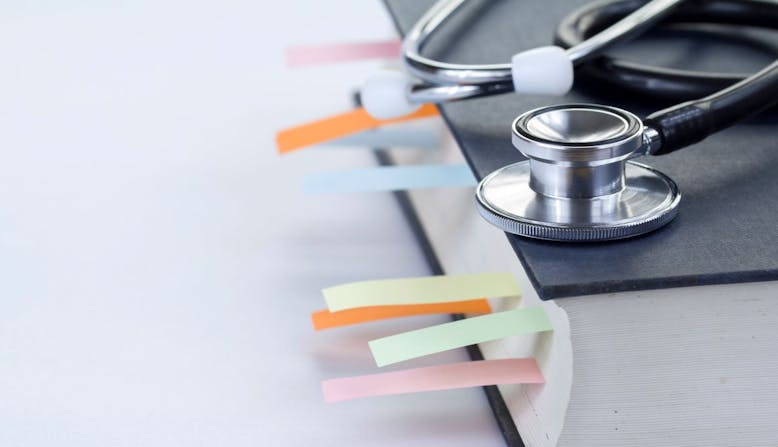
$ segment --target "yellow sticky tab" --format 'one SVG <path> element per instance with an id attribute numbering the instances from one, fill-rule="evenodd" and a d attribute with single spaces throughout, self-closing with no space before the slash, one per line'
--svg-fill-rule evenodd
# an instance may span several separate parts
<path id="1" fill-rule="evenodd" d="M 323 294 L 329 310 L 333 312 L 353 308 L 371 306 L 419 304 L 439 303 L 475 299 L 483 297 L 493 298 L 498 297 L 516 296 L 520 294 L 519 286 L 511 273 L 485 273 L 483 274 L 449 275 L 418 278 L 379 280 L 351 283 L 324 289 Z"/>

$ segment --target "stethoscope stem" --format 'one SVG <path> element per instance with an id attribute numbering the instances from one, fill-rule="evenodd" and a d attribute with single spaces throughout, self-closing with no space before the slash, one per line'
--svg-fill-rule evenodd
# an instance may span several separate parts
<path id="1" fill-rule="evenodd" d="M 455 64 L 438 61 L 421 55 L 421 51 L 431 35 L 453 15 L 468 0 L 438 0 L 407 34 L 403 42 L 403 59 L 407 69 L 411 75 L 433 86 L 450 84 L 454 85 L 469 84 L 478 84 L 507 81 L 511 81 L 511 64 Z"/>
<path id="2" fill-rule="evenodd" d="M 522 92 L 525 86 L 513 84 L 515 65 L 510 63 L 496 64 L 455 64 L 438 61 L 422 56 L 421 52 L 429 37 L 461 7 L 465 4 L 466 0 L 439 0 L 417 23 L 405 38 L 403 46 L 403 59 L 408 72 L 421 81 L 410 88 L 407 93 L 408 101 L 415 104 L 431 102 L 436 103 L 485 96 L 512 91 Z M 598 56 L 608 47 L 615 43 L 627 40 L 640 34 L 667 15 L 684 0 L 653 0 L 589 39 L 564 51 L 573 65 L 579 65 Z M 481 87 L 488 84 L 488 88 Z"/>
<path id="3" fill-rule="evenodd" d="M 657 112 L 642 120 L 632 113 L 618 108 L 592 104 L 570 104 L 545 107 L 521 114 L 512 125 L 513 144 L 527 160 L 498 169 L 480 182 L 475 192 L 481 216 L 505 231 L 533 238 L 569 241 L 600 241 L 631 237 L 657 229 L 675 218 L 682 193 L 670 177 L 657 170 L 632 160 L 645 155 L 661 155 L 686 147 L 778 103 L 778 60 L 757 73 L 725 88 L 726 76 L 634 65 L 631 73 L 623 63 L 618 74 L 624 78 L 636 72 L 646 85 L 637 90 L 652 94 L 657 81 L 644 73 L 657 73 L 664 90 L 679 93 L 665 85 L 695 85 L 685 90 L 705 93 L 685 98 L 699 98 Z M 687 2 L 680 0 L 622 1 L 604 2 L 582 8 L 566 18 L 557 33 L 558 46 L 542 47 L 517 53 L 508 64 L 455 64 L 437 61 L 420 54 L 431 35 L 465 4 L 467 0 L 439 0 L 409 32 L 404 42 L 404 62 L 412 82 L 399 73 L 370 81 L 362 91 L 363 103 L 369 113 L 390 115 L 413 109 L 419 103 L 437 103 L 515 91 L 527 94 L 563 95 L 573 86 L 574 68 L 601 56 L 612 45 L 638 36 L 674 11 L 669 20 L 692 20 L 700 14 L 703 22 L 775 27 L 776 4 L 754 0 L 722 0 L 715 2 Z M 582 67 L 581 74 L 599 73 L 601 82 L 612 82 L 599 63 Z M 712 79 L 720 84 L 710 89 Z"/>
<path id="4" fill-rule="evenodd" d="M 634 38 L 641 34 L 671 13 L 673 9 L 686 0 L 652 0 L 617 22 L 586 40 L 566 50 L 571 60 L 576 66 L 589 61 L 601 55 L 608 47 L 612 47 L 614 44 Z"/>

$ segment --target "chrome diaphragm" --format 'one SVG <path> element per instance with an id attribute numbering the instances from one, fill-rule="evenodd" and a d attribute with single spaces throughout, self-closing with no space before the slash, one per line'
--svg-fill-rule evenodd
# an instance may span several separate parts
<path id="1" fill-rule="evenodd" d="M 518 117 L 512 125 L 513 144 L 528 160 L 504 167 L 490 174 L 479 183 L 475 194 L 480 214 L 489 222 L 507 232 L 533 238 L 563 241 L 600 241 L 626 238 L 650 232 L 665 225 L 675 217 L 681 197 L 678 187 L 669 177 L 650 167 L 628 160 L 643 154 L 649 140 L 642 122 L 634 115 L 618 108 L 586 104 L 549 106 L 528 112 Z"/>

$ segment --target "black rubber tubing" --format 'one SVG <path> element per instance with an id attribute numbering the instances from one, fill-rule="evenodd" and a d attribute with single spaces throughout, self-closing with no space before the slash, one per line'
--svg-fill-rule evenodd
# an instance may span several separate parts
<path id="1" fill-rule="evenodd" d="M 714 133 L 778 104 L 778 60 L 753 75 L 709 73 L 672 69 L 642 65 L 603 56 L 580 67 L 577 71 L 578 76 L 605 82 L 640 94 L 684 100 L 703 97 L 682 103 L 654 113 L 645 119 L 644 123 L 658 131 L 661 138 L 661 146 L 653 155 L 666 154 L 695 143 Z M 674 10 L 662 23 L 709 23 L 778 29 L 778 3 L 773 1 L 755 0 L 689 0 Z M 555 40 L 558 45 L 568 48 L 579 43 L 617 21 L 645 4 L 646 0 L 618 0 L 593 3 L 575 11 L 565 18 L 558 27 Z"/>
<path id="2" fill-rule="evenodd" d="M 746 78 L 749 74 L 714 73 L 683 70 L 645 65 L 602 56 L 576 68 L 576 77 L 613 86 L 637 95 L 650 98 L 683 101 L 702 97 L 714 93 Z M 671 12 L 661 23 L 698 23 L 732 25 L 778 29 L 778 2 L 761 0 L 687 0 Z M 572 47 L 609 26 L 647 3 L 647 0 L 609 0 L 590 4 L 574 11 L 562 20 L 556 31 L 555 43 L 564 48 Z"/>
<path id="3" fill-rule="evenodd" d="M 778 61 L 775 62 L 748 78 L 712 95 L 696 100 L 685 102 L 654 113 L 643 120 L 644 124 L 657 130 L 660 134 L 662 142 L 660 148 L 652 155 L 660 155 L 669 153 L 700 141 L 710 135 L 758 113 L 778 103 Z"/>

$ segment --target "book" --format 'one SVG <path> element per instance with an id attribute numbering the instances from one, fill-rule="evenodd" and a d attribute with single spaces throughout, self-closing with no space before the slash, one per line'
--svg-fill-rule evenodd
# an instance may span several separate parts
<path id="1" fill-rule="evenodd" d="M 630 240 L 591 244 L 554 243 L 506 235 L 479 218 L 471 188 L 408 191 L 405 197 L 430 258 L 434 258 L 446 274 L 510 270 L 521 281 L 522 300 L 493 300 L 495 310 L 534 305 L 545 306 L 555 331 L 528 337 L 513 337 L 477 346 L 486 359 L 535 356 L 548 380 L 544 386 L 499 386 L 499 396 L 509 411 L 510 424 L 495 410 L 504 434 L 517 427 L 526 446 L 575 446 L 712 445 L 745 446 L 778 445 L 774 421 L 778 418 L 778 355 L 773 327 L 778 323 L 778 190 L 775 113 L 760 118 L 740 124 L 691 147 L 666 156 L 639 160 L 664 172 L 677 182 L 683 195 L 677 219 L 660 230 Z M 385 160 L 399 164 L 467 162 L 478 180 L 500 167 L 523 159 L 511 144 L 510 124 L 521 112 L 552 104 L 582 102 L 615 105 L 642 116 L 669 105 L 664 98 L 637 97 L 604 84 L 577 82 L 572 92 L 561 99 L 510 94 L 444 104 L 440 108 L 451 134 L 440 154 L 388 152 Z M 470 63 L 506 62 L 518 51 L 551 44 L 557 24 L 571 11 L 590 0 L 549 0 L 541 2 L 471 2 L 424 47 L 423 55 L 447 62 Z M 754 72 L 775 59 L 757 48 L 775 46 L 776 35 L 739 27 L 737 34 L 723 28 L 682 24 L 654 31 L 632 43 L 607 51 L 611 55 L 644 64 L 718 72 Z M 384 0 L 401 36 L 435 1 Z"/>
<path id="2" fill-rule="evenodd" d="M 778 355 L 774 347 L 778 345 L 778 283 L 760 282 L 621 292 L 541 300 L 504 233 L 483 221 L 474 209 L 473 188 L 442 188 L 404 192 L 436 260 L 444 272 L 452 274 L 507 270 L 515 274 L 522 288 L 521 300 L 492 299 L 494 311 L 542 304 L 554 324 L 553 332 L 504 339 L 478 345 L 485 359 L 536 357 L 546 378 L 546 385 L 500 385 L 498 390 L 526 447 L 582 446 L 705 445 L 749 446 L 778 445 L 778 431 L 774 430 L 778 409 Z M 441 152 L 388 151 L 387 161 L 399 164 L 464 163 L 455 141 L 449 136 Z"/>

